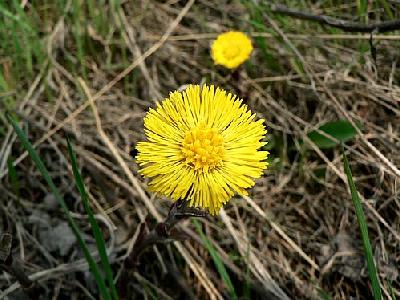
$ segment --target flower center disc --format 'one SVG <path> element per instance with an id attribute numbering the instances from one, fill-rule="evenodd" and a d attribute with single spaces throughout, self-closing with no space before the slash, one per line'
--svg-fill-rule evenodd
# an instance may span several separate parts
<path id="1" fill-rule="evenodd" d="M 229 47 L 224 49 L 224 55 L 226 59 L 232 59 L 239 55 L 240 51 L 240 48 L 237 46 L 231 46 Z"/>
<path id="2" fill-rule="evenodd" d="M 224 153 L 223 142 L 223 137 L 219 134 L 217 130 L 210 128 L 203 124 L 200 125 L 190 131 L 186 132 L 185 137 L 182 143 L 182 153 L 186 164 L 192 167 L 196 170 L 207 171 L 221 165 Z"/>

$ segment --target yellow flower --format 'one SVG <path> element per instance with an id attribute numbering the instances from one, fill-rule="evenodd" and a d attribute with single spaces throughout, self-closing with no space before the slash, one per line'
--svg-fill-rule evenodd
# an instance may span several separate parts
<path id="1" fill-rule="evenodd" d="M 254 179 L 260 177 L 268 164 L 265 160 L 269 152 L 258 150 L 267 143 L 262 141 L 266 132 L 263 124 L 264 120 L 255 121 L 255 115 L 250 112 L 245 104 L 233 95 L 213 86 L 190 85 L 184 92 L 173 91 L 169 97 L 157 105 L 156 109 L 150 109 L 144 120 L 145 131 L 148 141 L 138 143 L 137 148 L 138 152 L 137 161 L 141 167 L 140 174 L 150 178 L 149 187 L 151 191 L 170 197 L 174 200 L 183 199 L 187 200 L 190 206 L 208 209 L 211 214 L 218 214 L 220 208 L 236 193 L 242 195 L 248 194 L 245 189 L 254 186 Z"/>
<path id="2" fill-rule="evenodd" d="M 238 32 L 230 31 L 219 35 L 216 40 L 213 41 L 211 48 L 211 53 L 215 64 L 224 66 L 227 68 L 232 69 L 237 67 L 249 58 L 251 53 L 253 49 L 252 43 L 248 36 L 242 32 Z"/>

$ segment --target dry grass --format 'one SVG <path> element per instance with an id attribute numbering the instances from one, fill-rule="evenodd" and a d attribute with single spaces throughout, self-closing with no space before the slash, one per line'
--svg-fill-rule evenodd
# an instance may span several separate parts
<path id="1" fill-rule="evenodd" d="M 218 217 L 201 220 L 204 231 L 214 245 L 228 270 L 237 294 L 243 299 L 320 299 L 320 288 L 334 299 L 371 299 L 371 293 L 356 219 L 347 187 L 339 148 L 320 150 L 306 135 L 327 121 L 342 119 L 363 124 L 356 138 L 346 146 L 357 186 L 364 202 L 371 240 L 385 297 L 392 291 L 400 297 L 399 265 L 400 261 L 400 200 L 398 187 L 400 174 L 400 88 L 398 67 L 400 36 L 376 36 L 377 62 L 372 60 L 366 36 L 337 33 L 313 24 L 265 13 L 264 19 L 268 32 L 254 32 L 252 37 L 264 39 L 269 53 L 280 67 L 274 70 L 258 45 L 250 62 L 241 68 L 235 76 L 213 65 L 209 55 L 209 43 L 216 33 L 233 28 L 252 32 L 252 18 L 246 5 L 228 1 L 158 1 L 123 1 L 115 10 L 108 4 L 103 7 L 106 23 L 96 29 L 95 21 L 79 19 L 85 34 L 82 38 L 87 50 L 80 62 L 73 32 L 75 27 L 69 17 L 75 7 L 75 1 L 68 1 L 64 15 L 56 15 L 43 4 L 41 14 L 47 9 L 47 27 L 39 29 L 45 42 L 46 66 L 35 66 L 35 76 L 16 83 L 0 97 L 13 97 L 15 110 L 58 185 L 81 227 L 87 231 L 87 220 L 76 190 L 67 153 L 65 135 L 72 137 L 93 206 L 99 216 L 112 254 L 114 273 L 120 275 L 122 263 L 136 238 L 138 225 L 149 215 L 153 220 L 160 220 L 166 215 L 170 202 L 146 192 L 146 184 L 129 154 L 137 142 L 144 139 L 142 119 L 147 110 L 171 91 L 190 83 L 212 82 L 243 97 L 251 109 L 267 120 L 272 157 L 270 167 L 247 198 L 234 198 Z M 57 226 L 64 219 L 57 208 L 49 205 L 51 199 L 40 175 L 24 152 L 10 126 L 0 123 L 3 129 L 0 142 L 0 171 L 1 211 L 15 223 L 15 256 L 23 260 L 26 272 L 38 281 L 44 299 L 56 299 L 70 295 L 71 299 L 97 298 L 94 287 L 76 244 L 64 256 L 42 245 L 41 230 Z M 125 287 L 128 298 L 218 299 L 229 298 L 228 291 L 193 226 L 189 221 L 182 227 L 194 239 L 151 249 L 142 257 L 140 266 Z M 13 278 L 4 273 L 0 278 L 0 288 L 12 298 L 20 291 Z M 13 189 L 8 175 L 7 160 L 12 155 L 16 165 L 20 195 Z M 340 6 L 335 10 L 331 7 L 324 12 L 345 18 L 352 14 L 353 6 Z M 16 64 L 6 57 L 2 62 L 3 77 L 7 79 L 6 66 Z"/>

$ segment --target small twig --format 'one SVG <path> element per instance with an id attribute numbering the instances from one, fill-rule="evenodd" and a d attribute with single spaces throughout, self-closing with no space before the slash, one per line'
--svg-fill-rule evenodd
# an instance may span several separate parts
<path id="1" fill-rule="evenodd" d="M 34 282 L 26 275 L 24 271 L 20 260 L 14 258 L 11 252 L 13 239 L 12 238 L 12 225 L 8 217 L 4 215 L 4 226 L 5 224 L 4 232 L 0 236 L 0 268 L 16 278 L 22 287 L 27 290 L 33 287 Z"/>
<path id="2" fill-rule="evenodd" d="M 377 50 L 373 42 L 373 33 L 375 32 L 371 32 L 370 35 L 369 43 L 370 47 L 371 56 L 375 64 L 376 67 L 377 65 Z"/>
<path id="3" fill-rule="evenodd" d="M 172 205 L 164 222 L 157 223 L 155 227 L 146 234 L 146 230 L 149 222 L 143 223 L 141 225 L 139 234 L 130 256 L 127 259 L 127 264 L 131 267 L 137 265 L 138 259 L 145 249 L 153 245 L 158 244 L 166 243 L 174 241 L 182 241 L 190 238 L 187 234 L 174 228 L 178 223 L 191 217 L 205 217 L 207 213 L 198 209 L 187 206 L 187 201 L 179 200 Z"/>
<path id="4" fill-rule="evenodd" d="M 0 268 L 2 269 L 11 275 L 15 277 L 22 287 L 27 290 L 33 287 L 34 282 L 31 280 L 29 278 L 25 273 L 25 271 L 24 271 L 20 260 L 16 259 L 11 255 L 10 255 L 7 260 L 3 263 L 0 264 Z"/>
<path id="5" fill-rule="evenodd" d="M 281 14 L 304 20 L 314 21 L 319 23 L 337 28 L 347 32 L 351 32 L 372 33 L 372 32 L 383 33 L 400 29 L 400 19 L 382 22 L 377 23 L 365 24 L 349 21 L 333 18 L 329 16 L 323 15 L 317 15 L 307 12 L 297 10 L 281 5 L 275 5 L 270 8 L 272 12 Z"/>
<path id="6" fill-rule="evenodd" d="M 180 271 L 174 265 L 170 263 L 167 263 L 168 273 L 169 276 L 172 276 L 173 281 L 181 288 L 182 292 L 184 292 L 186 296 L 186 299 L 191 300 L 193 300 L 197 299 L 190 286 L 185 280 L 182 275 Z"/>

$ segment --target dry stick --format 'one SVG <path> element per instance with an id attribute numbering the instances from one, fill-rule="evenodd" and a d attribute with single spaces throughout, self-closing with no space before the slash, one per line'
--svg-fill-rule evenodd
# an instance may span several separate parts
<path id="1" fill-rule="evenodd" d="M 139 194 L 139 195 L 148 209 L 158 222 L 162 222 L 162 217 L 156 209 L 155 207 L 140 185 L 138 180 L 133 175 L 126 163 L 120 155 L 118 151 L 114 145 L 103 130 L 100 118 L 95 104 L 94 99 L 91 95 L 89 89 L 83 79 L 79 78 L 78 80 L 86 95 L 92 108 L 96 123 L 97 129 L 103 141 L 109 149 L 117 161 L 128 178 Z M 209 280 L 206 276 L 202 276 L 202 269 L 197 263 L 185 256 L 186 251 L 181 244 L 175 241 L 175 245 L 179 251 L 186 260 L 192 270 L 198 277 L 209 294 L 211 298 L 216 299 L 223 299 L 222 297 L 214 286 Z"/>
<path id="2" fill-rule="evenodd" d="M 285 300 L 289 300 L 289 298 L 286 294 L 275 281 L 271 276 L 269 272 L 264 268 L 262 263 L 252 251 L 251 246 L 247 250 L 248 247 L 238 234 L 233 225 L 229 216 L 228 216 L 223 208 L 221 208 L 220 213 L 221 220 L 223 221 L 236 243 L 239 251 L 243 258 L 247 258 L 247 262 L 252 273 L 263 286 L 265 290 L 271 293 L 279 299 Z"/>
<path id="3" fill-rule="evenodd" d="M 278 224 L 273 221 L 271 217 L 254 202 L 251 198 L 247 196 L 243 196 L 243 197 L 253 208 L 258 214 L 266 220 L 267 220 L 270 225 L 294 250 L 298 252 L 300 256 L 308 262 L 314 269 L 319 270 L 319 267 L 314 260 L 303 251 L 284 231 Z"/>
<path id="4" fill-rule="evenodd" d="M 141 51 L 136 41 L 133 27 L 129 24 L 125 15 L 122 9 L 119 13 L 119 16 L 123 25 L 119 24 L 119 26 L 123 34 L 123 37 L 130 50 L 133 55 L 138 57 L 142 56 Z M 156 87 L 153 79 L 152 79 L 144 61 L 139 65 L 139 66 L 143 75 L 148 83 L 150 97 L 155 101 L 162 98 L 162 96 L 159 91 Z M 115 18 L 119 18 L 116 15 Z"/>
<path id="5" fill-rule="evenodd" d="M 221 214 L 221 218 L 227 227 L 234 239 L 237 245 L 242 256 L 248 260 L 250 264 L 250 269 L 258 280 L 264 284 L 264 288 L 266 288 L 265 284 L 268 282 L 272 282 L 272 287 L 277 291 L 273 293 L 279 296 L 280 291 L 280 287 L 276 285 L 273 279 L 266 279 L 270 277 L 270 276 L 267 270 L 263 267 L 262 262 L 252 250 L 253 248 L 251 245 L 246 251 L 243 246 L 246 245 L 246 241 L 236 232 L 230 220 L 230 218 L 226 214 L 224 210 Z M 269 222 L 271 221 L 262 209 L 249 198 L 244 197 L 255 210 Z M 285 234 L 279 226 L 273 226 L 277 224 L 271 223 L 270 225 L 277 231 L 279 235 Z M 301 249 L 301 248 L 294 244 L 295 246 L 295 250 L 299 250 L 306 256 L 307 256 Z M 251 262 L 255 266 L 256 274 L 251 266 Z M 288 240 L 284 238 L 287 243 L 291 240 L 288 236 Z M 315 266 L 316 264 L 310 257 L 310 261 L 312 261 Z M 278 299 L 283 299 L 282 294 Z M 259 279 L 261 275 L 263 279 Z M 296 277 L 291 279 L 296 280 Z M 314 294 L 316 292 L 310 291 Z M 318 265 L 316 269 L 319 269 Z M 268 290 L 271 292 L 273 290 Z"/>
<path id="6" fill-rule="evenodd" d="M 135 176 L 133 175 L 128 166 L 119 153 L 117 149 L 104 131 L 102 125 L 100 117 L 93 97 L 92 97 L 88 87 L 82 78 L 78 78 L 79 83 L 83 89 L 85 94 L 88 99 L 92 109 L 95 119 L 97 129 L 100 136 L 105 144 L 109 149 L 121 167 L 133 186 L 138 192 L 140 197 L 144 202 L 146 206 L 154 217 L 160 222 L 162 218 L 161 216 L 154 206 L 150 199 L 145 192 L 141 187 L 139 182 Z"/>
<path id="7" fill-rule="evenodd" d="M 103 173 L 112 180 L 118 185 L 123 188 L 130 194 L 134 197 L 138 195 L 138 192 L 133 188 L 125 181 L 115 173 L 108 168 L 97 160 L 91 156 L 91 152 L 88 151 L 79 147 L 77 147 L 78 153 L 87 161 L 91 164 L 98 170 Z M 145 218 L 144 214 L 140 208 L 137 204 L 138 203 L 133 203 L 135 210 L 139 217 L 140 221 L 144 222 Z"/>
<path id="8" fill-rule="evenodd" d="M 376 32 L 383 33 L 400 29 L 400 19 L 389 21 L 368 24 L 364 24 L 333 18 L 329 16 L 323 15 L 317 15 L 307 12 L 297 10 L 281 5 L 274 5 L 270 8 L 272 12 L 282 14 L 296 18 L 305 20 L 314 21 L 326 25 L 340 29 L 347 32 L 354 32 L 369 33 Z"/>
<path id="9" fill-rule="evenodd" d="M 34 283 L 26 274 L 25 270 L 23 269 L 22 262 L 18 259 L 14 257 L 12 253 L 13 233 L 13 227 L 9 218 L 5 214 L 4 219 L 4 232 L 0 236 L 0 269 L 5 271 L 17 279 L 21 286 L 29 293 L 30 289 L 33 287 Z"/>
<path id="10" fill-rule="evenodd" d="M 210 281 L 210 285 L 204 285 L 205 281 L 209 282 L 209 278 L 204 269 L 200 267 L 195 269 L 192 268 L 192 265 L 197 265 L 197 263 L 184 246 L 181 242 L 176 241 L 175 240 L 174 245 L 178 250 L 182 256 L 188 263 L 195 275 L 196 275 L 211 298 L 212 299 L 218 299 L 222 300 L 224 299 L 219 292 L 214 286 Z"/>
<path id="11" fill-rule="evenodd" d="M 160 299 L 171 300 L 174 300 L 174 298 L 173 298 L 168 295 L 157 285 L 148 280 L 144 277 L 140 275 L 141 274 L 137 272 L 133 272 L 134 277 L 141 283 L 142 283 L 142 286 L 149 286 L 157 292 L 157 297 L 158 295 L 157 299 L 159 299 L 158 297 L 160 297 Z"/>
<path id="12" fill-rule="evenodd" d="M 56 267 L 49 269 L 37 272 L 33 274 L 29 275 L 29 279 L 33 281 L 38 281 L 46 279 L 53 278 L 59 276 L 65 276 L 66 273 L 71 272 L 90 270 L 87 262 L 85 258 L 66 264 L 61 264 Z M 16 290 L 22 286 L 19 282 L 15 282 L 6 289 L 0 292 L 0 299 L 4 299 L 8 295 Z M 91 252 L 91 255 L 96 257 L 97 253 L 97 249 L 96 251 Z M 97 261 L 100 258 L 96 258 Z"/>
<path id="13" fill-rule="evenodd" d="M 196 0 L 189 0 L 182 10 L 170 25 L 162 37 L 141 56 L 136 59 L 133 63 L 120 73 L 97 93 L 93 96 L 93 100 L 96 101 L 116 84 L 150 56 L 156 52 L 164 44 L 194 3 Z M 79 107 L 74 111 L 60 123 L 46 134 L 33 145 L 33 148 L 35 148 L 57 132 L 81 113 L 89 106 L 89 102 L 87 101 Z M 18 164 L 28 156 L 28 152 L 26 151 L 16 159 L 14 163 L 14 167 Z M 8 172 L 7 168 L 3 173 L 0 174 L 0 179 L 2 179 Z"/>
<path id="14" fill-rule="evenodd" d="M 330 39 L 353 40 L 360 40 L 358 39 L 368 40 L 371 38 L 370 34 L 317 34 L 313 35 L 301 34 L 287 34 L 287 36 L 293 39 L 305 39 L 309 40 L 310 38 L 325 39 Z M 191 33 L 193 34 L 174 35 L 169 37 L 167 41 L 188 41 L 195 40 L 193 41 L 212 39 L 214 39 L 220 34 L 216 33 Z M 400 35 L 374 35 L 374 40 L 400 40 Z M 253 32 L 249 34 L 252 37 L 274 38 L 276 37 L 272 34 L 264 32 Z M 149 35 L 145 37 L 145 39 L 151 41 L 157 40 L 161 37 L 157 35 Z"/>
<path id="15" fill-rule="evenodd" d="M 7 170 L 4 172 L 8 172 L 8 168 L 5 167 L 8 157 L 11 151 L 11 147 L 17 136 L 13 129 L 11 125 L 8 125 L 8 131 L 1 148 L 0 149 L 0 172 L 3 170 Z M 43 78 L 44 74 L 40 72 L 36 77 L 34 81 L 27 92 L 19 106 L 19 110 L 23 110 L 30 99 L 34 93 L 39 84 Z M 47 68 L 48 61 L 46 61 L 42 67 Z M 28 113 L 30 112 L 30 108 L 28 108 Z M 14 161 L 14 167 L 16 164 Z M 3 177 L 1 175 L 0 179 Z"/>

